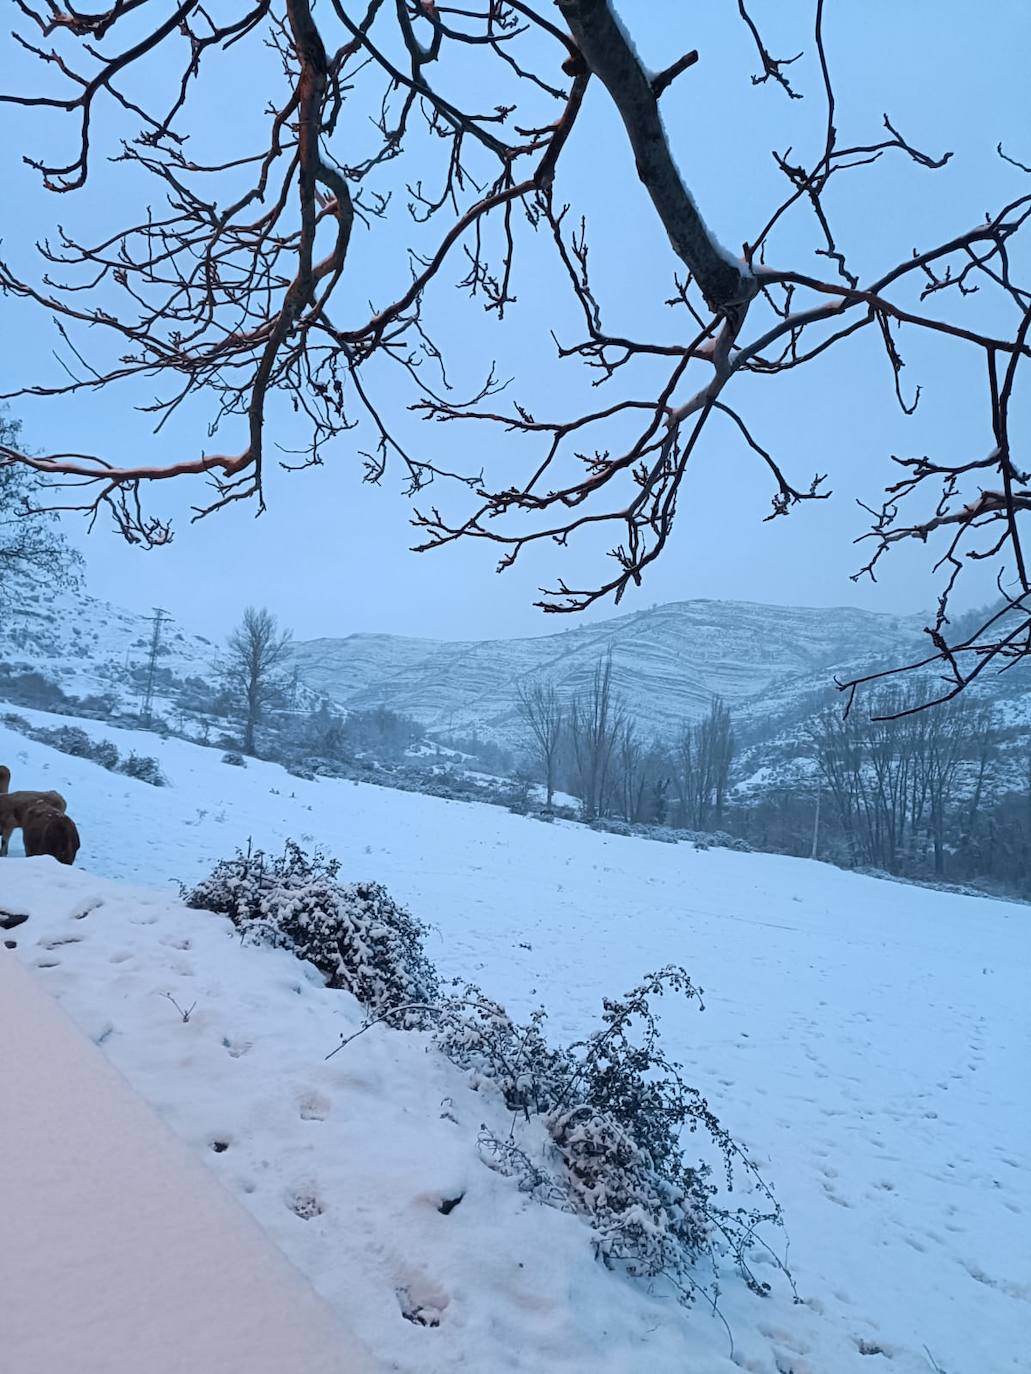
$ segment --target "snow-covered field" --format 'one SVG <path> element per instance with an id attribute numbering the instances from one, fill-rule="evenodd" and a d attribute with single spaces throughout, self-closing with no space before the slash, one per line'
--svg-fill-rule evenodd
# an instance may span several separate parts
<path id="1" fill-rule="evenodd" d="M 84 838 L 77 869 L 15 858 L 0 865 L 0 907 L 31 912 L 15 952 L 179 1134 L 191 1143 L 365 1343 L 405 1374 L 503 1371 L 804 1374 L 1031 1371 L 1031 1196 L 1027 908 L 872 880 L 799 860 L 652 843 L 344 781 L 303 782 L 273 765 L 223 766 L 218 752 L 87 724 L 92 733 L 158 757 L 172 785 L 159 790 L 50 750 L 0 726 L 0 754 L 19 786 L 59 787 Z M 179 906 L 173 880 L 194 881 L 246 840 L 276 851 L 288 836 L 338 855 L 345 879 L 376 878 L 435 928 L 429 950 L 444 974 L 472 977 L 519 1016 L 543 1002 L 554 1039 L 580 1035 L 594 1024 L 601 999 L 667 962 L 683 963 L 706 991 L 704 1014 L 667 998 L 662 1021 L 672 1052 L 778 1189 L 801 1304 L 771 1268 L 772 1296 L 760 1300 L 727 1272 L 720 1303 L 735 1340 L 701 1305 L 686 1314 L 659 1287 L 650 1292 L 596 1265 L 583 1223 L 530 1202 L 477 1158 L 477 1131 L 499 1108 L 411 1035 L 376 1027 L 327 1063 L 323 1056 L 362 1019 L 358 1006 L 283 953 L 240 946 L 223 920 Z M 194 1012 L 186 1023 L 163 993 Z M 446 1217 L 439 1202 L 463 1194 Z"/>

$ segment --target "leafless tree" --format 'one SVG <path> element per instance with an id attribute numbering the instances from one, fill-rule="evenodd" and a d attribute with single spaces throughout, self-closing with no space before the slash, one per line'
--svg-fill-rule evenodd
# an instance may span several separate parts
<path id="1" fill-rule="evenodd" d="M 731 715 L 728 709 L 719 697 L 714 697 L 707 717 L 692 726 L 685 726 L 673 750 L 673 776 L 682 824 L 690 828 L 703 830 L 717 828 L 722 822 L 735 746 Z"/>
<path id="2" fill-rule="evenodd" d="M 614 765 L 619 742 L 627 728 L 627 712 L 612 690 L 612 657 L 610 653 L 597 664 L 589 688 L 573 698 L 569 710 L 569 732 L 576 779 L 576 786 L 585 819 L 594 819 L 605 814 L 613 781 Z"/>
<path id="3" fill-rule="evenodd" d="M 623 722 L 617 745 L 617 765 L 619 814 L 628 822 L 635 824 L 645 822 L 664 823 L 670 770 L 668 759 L 656 741 L 648 745 L 641 738 L 637 724 L 628 717 Z"/>
<path id="4" fill-rule="evenodd" d="M 998 730 L 989 711 L 982 711 L 971 729 L 967 730 L 974 766 L 974 779 L 967 816 L 966 829 L 970 832 L 976 824 L 990 769 L 995 760 L 998 748 Z M 1029 804 L 1031 804 L 1031 766 L 1028 770 L 1028 786 Z"/>
<path id="5" fill-rule="evenodd" d="M 919 695 L 914 691 L 877 700 L 875 719 L 842 718 L 836 711 L 826 711 L 809 726 L 817 763 L 851 847 L 853 862 L 864 862 L 898 873 L 919 864 L 929 847 L 932 855 L 934 875 L 944 877 L 947 839 L 958 840 L 974 826 L 986 784 L 987 769 L 994 752 L 997 733 L 987 709 L 972 702 L 951 702 L 932 714 L 912 710 Z"/>
<path id="6" fill-rule="evenodd" d="M 917 148 L 888 117 L 845 134 L 856 102 L 838 102 L 823 0 L 813 0 L 806 40 L 815 79 L 814 152 L 775 152 L 785 188 L 778 204 L 756 204 L 735 238 L 741 256 L 726 252 L 709 229 L 675 157 L 659 108 L 664 94 L 696 64 L 691 6 L 670 29 L 666 66 L 646 71 L 610 0 L 492 0 L 476 7 L 420 0 L 235 0 L 213 13 L 198 0 L 158 7 L 119 0 L 92 14 L 46 0 L 16 0 L 21 54 L 40 59 L 40 88 L 0 95 L 19 115 L 40 114 L 39 140 L 54 138 L 55 114 L 72 122 L 71 147 L 28 155 L 47 189 L 59 195 L 91 186 L 96 163 L 111 149 L 127 191 L 116 203 L 153 206 L 95 238 L 62 227 L 40 245 L 42 271 L 0 265 L 0 287 L 55 318 L 68 376 L 26 389 L 50 397 L 146 380 L 159 388 L 150 406 L 159 427 L 188 400 L 208 398 L 212 425 L 234 435 L 225 451 L 206 452 L 200 442 L 162 462 L 80 451 L 31 456 L 7 440 L 0 455 L 72 487 L 65 505 L 110 512 L 127 539 L 163 544 L 171 527 L 143 507 L 143 485 L 193 474 L 213 484 L 200 515 L 247 497 L 262 501 L 270 445 L 288 448 L 296 432 L 273 405 L 279 394 L 304 424 L 298 452 L 284 466 L 320 463 L 330 441 L 360 426 L 369 481 L 400 463 L 412 494 L 445 475 L 466 486 L 470 507 L 451 516 L 436 505 L 416 509 L 425 549 L 468 538 L 497 543 L 506 568 L 527 548 L 612 529 L 612 570 L 582 587 L 559 580 L 542 602 L 547 611 L 576 611 L 638 583 L 669 541 L 691 457 L 713 427 L 721 427 L 770 473 L 773 519 L 826 495 L 822 476 L 795 478 L 759 440 L 744 408 L 755 379 L 818 372 L 809 365 L 869 334 L 880 342 L 897 405 L 910 414 L 921 394 L 902 385 L 906 339 L 926 337 L 957 351 L 985 386 L 985 443 L 969 457 L 898 456 L 899 476 L 871 506 L 869 577 L 898 543 L 933 544 L 945 580 L 925 659 L 945 674 L 928 696 L 950 698 L 985 671 L 1031 652 L 1031 588 L 1022 540 L 1031 494 L 1016 395 L 1031 348 L 1031 290 L 1020 275 L 1031 202 L 1026 165 L 998 146 L 1014 188 L 1007 202 L 867 271 L 840 235 L 827 187 L 893 157 L 922 175 L 944 165 L 950 154 Z M 622 123 L 640 181 L 670 244 L 671 300 L 684 326 L 672 340 L 609 326 L 582 216 L 554 193 L 590 89 L 610 103 Z M 557 340 L 557 363 L 580 363 L 609 399 L 540 417 L 504 389 L 493 368 L 464 396 L 452 384 L 433 304 L 446 277 L 499 320 L 512 305 L 531 239 L 549 244 L 581 322 L 580 334 Z M 523 467 L 499 477 L 451 470 L 446 460 L 410 443 L 400 422 L 399 382 L 414 415 L 523 437 Z M 975 631 L 949 641 L 949 597 L 971 559 L 993 563 L 1006 605 Z M 235 134 L 205 117 L 197 90 L 216 86 L 229 63 L 252 73 Z M 737 6 L 763 82 L 800 99 L 803 70 L 772 54 L 745 1 Z M 358 225 L 380 234 L 401 274 L 367 310 Z M 406 261 L 395 248 L 398 202 L 408 202 L 411 250 Z M 556 380 L 553 395 L 579 394 Z"/>
<path id="7" fill-rule="evenodd" d="M 536 680 L 530 683 L 522 681 L 517 684 L 517 707 L 522 721 L 527 730 L 530 750 L 544 778 L 546 790 L 546 805 L 551 808 L 565 721 L 565 712 L 552 681 Z"/>
<path id="8" fill-rule="evenodd" d="M 279 672 L 289 658 L 291 631 L 279 631 L 276 619 L 267 609 L 248 607 L 245 611 L 240 625 L 228 637 L 224 671 L 230 684 L 239 695 L 244 722 L 244 751 L 253 755 L 255 748 L 255 732 L 267 706 L 280 687 Z"/>

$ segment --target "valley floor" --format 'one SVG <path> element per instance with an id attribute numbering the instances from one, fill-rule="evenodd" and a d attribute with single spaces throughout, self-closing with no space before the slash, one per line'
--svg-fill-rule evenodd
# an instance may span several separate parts
<path id="1" fill-rule="evenodd" d="M 1031 1184 L 1027 993 L 1031 948 L 1027 908 L 869 879 L 805 861 L 662 844 L 341 781 L 300 781 L 274 765 L 225 766 L 216 751 L 90 725 L 91 731 L 158 757 L 172 785 L 160 790 L 56 753 L 0 726 L 0 754 L 20 786 L 59 787 L 84 837 L 77 870 L 15 858 L 0 864 L 0 907 L 31 912 L 15 952 L 179 1134 L 190 1142 L 369 1347 L 405 1374 L 506 1371 L 802 1374 L 1031 1372 Z M 553 1039 L 578 1037 L 593 1026 L 601 1001 L 664 963 L 682 963 L 706 991 L 704 1013 L 666 999 L 662 1026 L 672 1054 L 775 1185 L 788 1227 L 770 1238 L 789 1258 L 801 1303 L 769 1265 L 772 1296 L 759 1300 L 729 1271 L 719 1300 L 734 1340 L 700 1303 L 686 1315 L 659 1286 L 650 1292 L 599 1268 L 581 1222 L 530 1203 L 476 1157 L 476 1131 L 498 1109 L 412 1036 L 377 1027 L 327 1063 L 323 1055 L 362 1018 L 351 998 L 324 990 L 284 953 L 240 947 L 224 921 L 180 907 L 174 881 L 194 882 L 240 843 L 278 850 L 288 836 L 339 856 L 344 879 L 375 878 L 434 927 L 429 951 L 444 975 L 474 979 L 518 1016 L 544 1003 Z M 444 1218 L 438 1202 L 461 1193 L 464 1201 Z M 185 1024 L 164 993 L 194 1012 Z"/>

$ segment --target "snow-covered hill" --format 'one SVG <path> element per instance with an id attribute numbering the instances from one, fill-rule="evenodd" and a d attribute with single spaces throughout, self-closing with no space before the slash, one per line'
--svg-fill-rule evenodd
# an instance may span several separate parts
<path id="1" fill-rule="evenodd" d="M 833 675 L 854 665 L 905 660 L 917 647 L 923 621 L 846 608 L 828 609 L 785 608 L 748 603 L 695 601 L 673 603 L 591 624 L 573 623 L 558 633 L 528 639 L 448 642 L 366 634 L 297 643 L 294 656 L 306 681 L 341 704 L 352 708 L 384 705 L 412 716 L 434 731 L 466 732 L 474 729 L 508 742 L 522 733 L 516 710 L 516 683 L 547 678 L 565 698 L 587 686 L 600 659 L 612 652 L 614 684 L 646 731 L 668 736 L 707 711 L 714 693 L 719 695 L 744 719 L 762 720 L 832 686 Z"/>
<path id="2" fill-rule="evenodd" d="M 348 711 L 385 707 L 412 717 L 438 736 L 475 734 L 522 751 L 527 735 L 517 707 L 519 685 L 548 680 L 565 700 L 587 688 L 600 662 L 611 653 L 614 688 L 645 736 L 673 741 L 683 726 L 705 714 L 716 694 L 732 709 L 738 745 L 751 751 L 742 761 L 744 776 L 773 783 L 806 776 L 808 748 L 798 723 L 829 702 L 841 703 L 833 681 L 909 661 L 927 652 L 922 618 L 878 614 L 851 608 L 788 608 L 749 603 L 694 601 L 664 605 L 591 624 L 571 622 L 559 632 L 534 638 L 455 642 L 367 634 L 299 642 L 292 647 L 295 681 L 289 693 L 292 713 L 311 711 L 325 697 Z M 78 590 L 42 590 L 24 576 L 5 588 L 0 613 L 0 667 L 41 673 L 72 696 L 102 698 L 123 720 L 139 710 L 154 624 L 147 617 L 104 603 Z M 199 723 L 221 730 L 230 722 L 207 715 L 220 647 L 169 618 L 162 625 L 155 686 L 156 713 L 191 733 Z M 1005 673 L 985 673 L 969 694 L 995 705 L 998 723 L 1024 741 L 1031 733 L 1031 664 L 1011 665 Z"/>
<path id="3" fill-rule="evenodd" d="M 0 660 L 23 670 L 42 673 L 69 695 L 81 697 L 114 695 L 128 712 L 138 709 L 145 665 L 149 658 L 153 632 L 152 619 L 93 597 L 82 587 L 41 585 L 29 574 L 7 572 L 0 610 Z M 192 677 L 206 683 L 211 679 L 217 646 L 204 637 L 193 633 L 168 614 L 161 626 L 158 654 L 158 695 L 171 678 L 181 683 Z"/>
<path id="4" fill-rule="evenodd" d="M 79 869 L 17 858 L 0 861 L 0 906 L 30 913 L 14 952 L 240 1199 L 367 1345 L 403 1374 L 514 1371 L 537 1374 L 732 1374 L 868 1374 L 882 1362 L 895 1373 L 1009 1374 L 1028 1369 L 1026 1332 L 1031 1290 L 1026 1221 L 1031 1209 L 1026 1078 L 1026 994 L 1031 958 L 1026 907 L 883 882 L 800 860 L 650 842 L 337 780 L 302 781 L 269 764 L 227 767 L 214 750 L 103 727 L 121 749 L 155 752 L 172 786 L 158 789 L 55 752 L 0 725 L 0 754 L 20 784 L 59 787 L 84 837 Z M 288 835 L 339 855 L 345 878 L 376 878 L 435 928 L 429 951 L 444 975 L 473 978 L 520 1017 L 543 1002 L 556 1040 L 580 1036 L 595 1023 L 602 998 L 668 961 L 683 963 L 706 990 L 704 1014 L 671 1000 L 662 1008 L 665 1043 L 776 1186 L 785 1216 L 800 1304 L 770 1268 L 772 1296 L 757 1298 L 727 1273 L 720 1302 L 734 1338 L 700 1305 L 686 1315 L 659 1285 L 647 1291 L 597 1265 L 583 1223 L 530 1201 L 482 1163 L 475 1148 L 480 1122 L 499 1124 L 498 1104 L 428 1052 L 419 1035 L 375 1028 L 328 1062 L 323 1057 L 362 1016 L 347 994 L 330 992 L 286 953 L 241 946 L 223 920 L 181 907 L 172 883 L 194 880 L 248 838 L 274 851 Z M 461 1192 L 463 1201 L 445 1217 L 438 1202 Z M 439 1324 L 412 1322 L 412 1301 Z M 193 1011 L 185 1024 L 163 993 Z"/>

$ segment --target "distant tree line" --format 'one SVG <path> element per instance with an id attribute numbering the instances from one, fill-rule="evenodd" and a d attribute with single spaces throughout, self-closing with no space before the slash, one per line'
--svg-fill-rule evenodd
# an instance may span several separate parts
<path id="1" fill-rule="evenodd" d="M 871 699 L 869 717 L 828 706 L 796 724 L 802 766 L 789 782 L 765 778 L 761 787 L 734 789 L 743 779 L 731 712 L 717 696 L 702 719 L 686 724 L 670 739 L 644 737 L 626 701 L 613 689 L 612 659 L 599 661 L 587 686 L 563 700 L 553 682 L 539 678 L 518 687 L 517 703 L 530 775 L 543 786 L 546 807 L 562 792 L 576 799 L 580 817 L 589 822 L 605 818 L 698 831 L 724 831 L 764 850 L 828 859 L 845 866 L 879 870 L 898 876 L 958 882 L 977 881 L 1031 898 L 1031 747 L 1013 730 L 1003 731 L 989 706 L 965 696 L 931 711 L 916 711 L 919 687 L 910 695 L 895 691 Z"/>
<path id="2" fill-rule="evenodd" d="M 613 688 L 611 654 L 598 662 L 587 686 L 563 703 L 553 682 L 538 679 L 518 687 L 517 705 L 531 767 L 544 784 L 546 805 L 550 807 L 557 791 L 576 797 L 583 820 L 615 817 L 632 824 L 658 824 L 690 829 L 721 829 L 727 807 L 735 742 L 730 712 L 716 696 L 704 720 L 685 724 L 674 739 L 666 741 L 644 736 L 626 701 Z"/>

